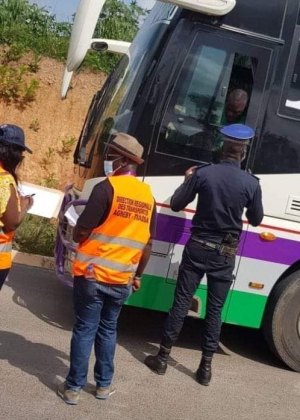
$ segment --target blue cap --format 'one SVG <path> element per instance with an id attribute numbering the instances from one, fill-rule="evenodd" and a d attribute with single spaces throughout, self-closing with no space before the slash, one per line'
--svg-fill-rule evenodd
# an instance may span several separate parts
<path id="1" fill-rule="evenodd" d="M 229 137 L 236 140 L 245 141 L 250 139 L 254 137 L 255 134 L 253 129 L 250 127 L 246 125 L 242 124 L 230 124 L 232 125 L 224 126 L 220 131 L 221 133 L 227 137 Z"/>
<path id="2" fill-rule="evenodd" d="M 17 145 L 24 150 L 32 154 L 32 150 L 25 146 L 25 137 L 24 132 L 20 127 L 13 125 L 7 124 L 3 124 L 1 125 L 0 126 L 0 142 L 3 142 Z"/>

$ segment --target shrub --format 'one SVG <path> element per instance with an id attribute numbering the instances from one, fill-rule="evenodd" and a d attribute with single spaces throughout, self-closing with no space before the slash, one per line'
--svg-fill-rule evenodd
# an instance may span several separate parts
<path id="1" fill-rule="evenodd" d="M 60 157 L 68 157 L 71 152 L 72 152 L 73 148 L 73 147 L 77 141 L 77 138 L 74 136 L 70 136 L 61 140 L 61 148 L 56 150 L 58 151 L 57 152 Z"/>
<path id="2" fill-rule="evenodd" d="M 36 118 L 32 120 L 29 126 L 29 130 L 30 129 L 35 132 L 38 132 L 40 129 L 40 124 L 38 118 Z"/>
<path id="3" fill-rule="evenodd" d="M 32 73 L 37 73 L 39 69 L 39 63 L 41 59 L 41 57 L 37 52 L 33 52 L 33 56 L 32 60 L 28 65 L 29 71 Z"/>
<path id="4" fill-rule="evenodd" d="M 14 249 L 23 252 L 48 256 L 54 256 L 54 251 L 56 238 L 57 222 L 52 220 L 33 215 L 28 215 L 28 213 L 22 223 L 17 230 L 14 241 Z"/>
<path id="5" fill-rule="evenodd" d="M 0 100 L 2 100 L 8 105 L 14 103 L 18 108 L 24 109 L 28 105 L 35 100 L 37 90 L 39 86 L 39 82 L 35 79 L 28 80 L 28 75 L 29 73 L 28 66 L 24 65 L 21 65 L 17 67 L 12 67 L 8 65 L 0 64 Z"/>
<path id="6" fill-rule="evenodd" d="M 2 57 L 2 64 L 7 64 L 11 62 L 15 62 L 19 60 L 23 55 L 25 51 L 25 50 L 24 46 L 17 44 L 11 44 L 9 48 L 5 49 L 3 54 Z"/>
<path id="7" fill-rule="evenodd" d="M 55 173 L 50 173 L 48 172 L 45 177 L 41 184 L 42 185 L 48 188 L 58 188 L 59 184 L 59 180 L 57 178 Z"/>

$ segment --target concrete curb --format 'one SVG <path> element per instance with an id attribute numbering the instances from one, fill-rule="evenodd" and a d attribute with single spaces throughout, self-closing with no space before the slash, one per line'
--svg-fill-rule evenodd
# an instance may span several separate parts
<path id="1" fill-rule="evenodd" d="M 25 265 L 50 269 L 54 270 L 55 268 L 55 264 L 54 257 L 50 257 L 32 254 L 25 253 L 13 250 L 12 253 L 13 263 L 15 263 Z"/>

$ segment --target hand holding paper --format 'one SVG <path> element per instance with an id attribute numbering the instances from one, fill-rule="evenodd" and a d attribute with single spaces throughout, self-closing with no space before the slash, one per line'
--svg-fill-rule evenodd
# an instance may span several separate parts
<path id="1" fill-rule="evenodd" d="M 70 206 L 68 210 L 65 212 L 65 216 L 67 219 L 70 226 L 74 227 L 76 224 L 79 216 L 76 212 L 74 206 Z"/>
<path id="2" fill-rule="evenodd" d="M 61 204 L 63 199 L 64 193 L 58 190 L 32 184 L 26 182 L 22 182 L 19 188 L 19 192 L 21 197 L 21 200 L 30 198 L 32 204 L 28 212 L 28 213 L 48 218 L 53 218 L 57 217 L 60 209 Z"/>

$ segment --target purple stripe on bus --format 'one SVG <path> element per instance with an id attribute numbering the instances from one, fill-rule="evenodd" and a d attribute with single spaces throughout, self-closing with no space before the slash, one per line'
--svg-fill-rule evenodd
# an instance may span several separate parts
<path id="1" fill-rule="evenodd" d="M 243 231 L 239 247 L 238 254 L 250 258 L 287 265 L 290 265 L 300 259 L 300 242 L 282 238 L 278 238 L 274 241 L 270 242 L 262 240 L 257 233 Z M 191 220 L 162 214 L 158 214 L 157 221 L 157 225 L 156 240 L 178 244 L 185 245 L 188 239 L 188 235 L 191 225 Z"/>
<path id="2" fill-rule="evenodd" d="M 162 214 L 157 214 L 157 218 L 156 239 L 161 241 L 175 243 L 173 242 L 180 244 L 185 245 L 186 241 L 183 234 L 183 238 L 181 238 L 180 232 L 189 232 L 191 227 L 191 220 L 186 219 Z"/>
<path id="3" fill-rule="evenodd" d="M 246 239 L 243 246 L 242 255 L 245 257 L 271 262 L 287 265 L 291 265 L 300 259 L 300 242 L 282 238 L 276 238 L 276 240 L 269 242 L 261 239 L 258 234 L 249 231 L 246 235 Z"/>

